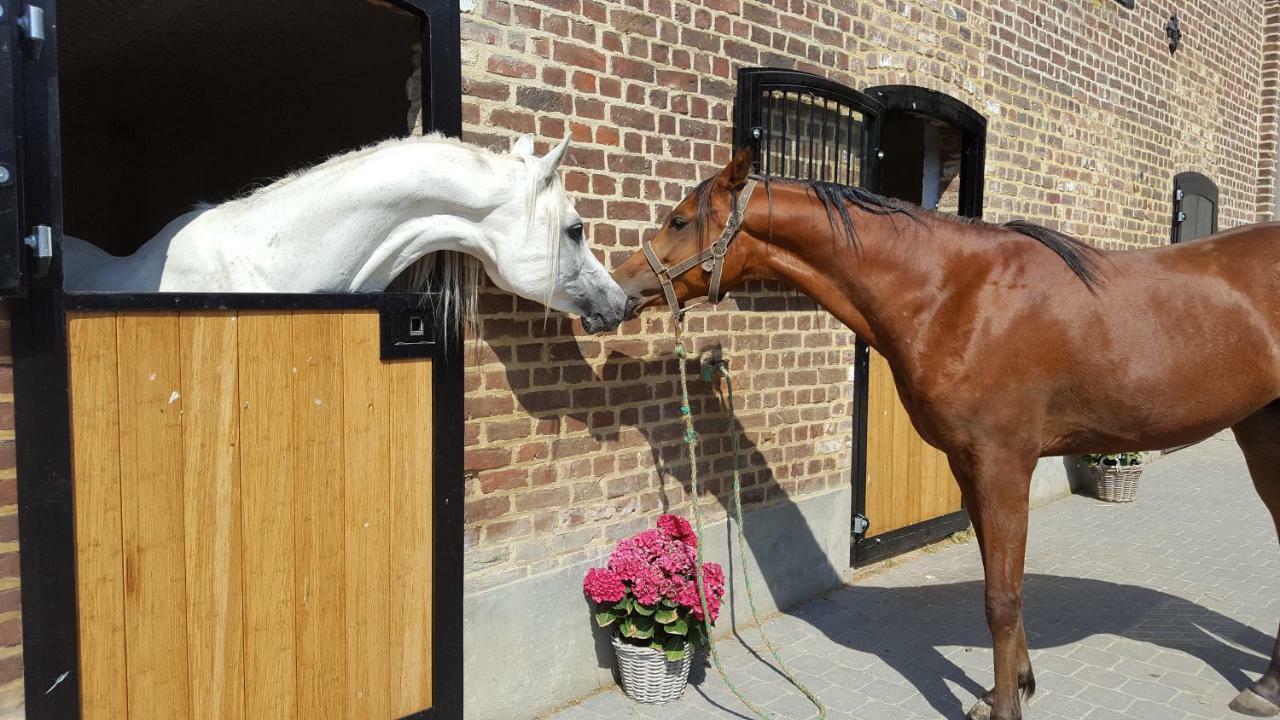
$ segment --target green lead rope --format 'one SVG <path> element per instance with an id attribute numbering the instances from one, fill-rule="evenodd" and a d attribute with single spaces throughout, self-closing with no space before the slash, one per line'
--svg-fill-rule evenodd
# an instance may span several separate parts
<path id="1" fill-rule="evenodd" d="M 692 501 L 698 538 L 697 559 L 695 570 L 699 599 L 707 628 L 706 637 L 714 665 L 721 678 L 737 699 L 757 716 L 766 720 L 774 720 L 774 716 L 751 702 L 732 682 L 723 667 L 710 628 L 710 619 L 702 570 L 704 541 L 703 520 L 699 500 L 700 493 L 697 468 L 697 450 L 698 436 L 694 429 L 687 383 L 687 353 L 677 325 L 676 333 L 678 342 L 675 348 L 679 366 L 681 401 L 680 411 L 685 427 L 684 439 L 686 443 L 690 467 Z M 786 680 L 803 694 L 818 709 L 818 719 L 826 719 L 826 708 L 817 696 L 794 676 L 770 641 L 760 620 L 752 589 L 744 531 L 744 524 L 741 500 L 740 459 L 738 432 L 732 432 L 733 472 L 732 470 L 734 512 L 737 524 L 737 541 L 745 587 L 752 617 L 766 646 Z M 733 418 L 735 414 L 732 376 L 722 362 L 717 368 L 726 381 L 729 417 Z M 711 373 L 704 369 L 704 377 L 710 382 Z"/>

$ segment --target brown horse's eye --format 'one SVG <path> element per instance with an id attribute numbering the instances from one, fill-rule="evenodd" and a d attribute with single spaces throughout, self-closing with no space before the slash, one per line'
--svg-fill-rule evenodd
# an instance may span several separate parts
<path id="1" fill-rule="evenodd" d="M 671 219 L 669 224 L 671 228 L 676 230 L 680 229 L 684 227 L 688 224 L 686 220 L 682 217 L 676 216 Z"/>

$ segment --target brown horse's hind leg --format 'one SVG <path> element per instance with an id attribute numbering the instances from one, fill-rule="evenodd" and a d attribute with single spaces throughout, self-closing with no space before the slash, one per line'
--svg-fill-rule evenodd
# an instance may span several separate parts
<path id="1" fill-rule="evenodd" d="M 1245 456 L 1251 477 L 1258 492 L 1271 514 L 1280 536 L 1280 401 L 1276 401 L 1232 427 L 1237 440 Z M 1263 676 L 1238 695 L 1230 704 L 1232 710 L 1246 715 L 1258 717 L 1272 717 L 1280 715 L 1280 637 L 1278 637 L 1269 668 Z"/>
<path id="2" fill-rule="evenodd" d="M 968 713 L 971 720 L 1021 720 L 1020 696 L 1029 701 L 1035 690 L 1035 682 L 1027 650 L 1022 615 L 1022 588 L 1028 513 L 1029 478 L 1035 462 L 1034 456 L 1026 457 L 1004 451 L 985 451 L 951 457 L 951 466 L 960 486 L 979 541 L 986 581 L 986 614 L 993 641 L 995 660 L 995 687 L 981 698 Z"/>

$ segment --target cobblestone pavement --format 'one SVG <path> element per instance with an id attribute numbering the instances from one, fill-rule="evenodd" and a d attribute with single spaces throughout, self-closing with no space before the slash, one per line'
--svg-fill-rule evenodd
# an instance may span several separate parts
<path id="1" fill-rule="evenodd" d="M 1135 504 L 1114 505 L 1075 495 L 1033 512 L 1025 594 L 1026 622 L 1039 693 L 1024 715 L 1027 720 L 1180 720 L 1184 718 L 1240 718 L 1225 707 L 1235 692 L 1264 671 L 1280 617 L 1280 553 L 1271 521 L 1249 482 L 1242 457 L 1228 433 L 1157 460 L 1146 469 Z M 981 568 L 976 543 L 941 545 L 856 577 L 853 584 L 766 622 L 767 632 L 802 680 L 821 695 L 832 719 L 895 720 L 959 717 L 992 680 L 992 656 L 982 608 Z M 695 668 L 693 683 L 678 702 L 661 707 L 632 704 L 616 689 L 609 689 L 551 715 L 552 720 L 750 718 L 712 668 Z M 786 720 L 816 717 L 816 713 L 770 666 L 735 639 L 719 643 L 730 674 L 749 696 Z M 740 639 L 758 647 L 758 632 L 745 630 Z"/>

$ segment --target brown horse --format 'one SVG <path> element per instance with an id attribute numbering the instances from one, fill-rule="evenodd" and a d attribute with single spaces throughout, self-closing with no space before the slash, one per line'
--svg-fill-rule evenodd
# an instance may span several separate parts
<path id="1" fill-rule="evenodd" d="M 658 272 L 667 273 L 676 304 L 761 278 L 783 281 L 808 294 L 886 358 L 914 427 L 925 440 L 946 453 L 978 536 L 985 572 L 985 608 L 994 647 L 995 687 L 975 705 L 970 715 L 1015 720 L 1035 688 L 1022 619 L 1022 592 L 1030 474 L 1040 456 L 1166 448 L 1197 441 L 1227 427 L 1233 428 L 1259 494 L 1280 526 L 1280 225 L 1240 228 L 1195 242 L 1146 250 L 1104 253 L 1053 230 L 1019 222 L 1000 226 L 942 216 L 844 185 L 750 178 L 751 151 L 744 148 L 727 167 L 675 207 L 647 249 L 624 262 L 613 275 L 630 297 L 630 312 L 666 302 Z M 1234 710 L 1257 716 L 1280 715 L 1280 639 L 1267 672 L 1231 704 Z"/>

